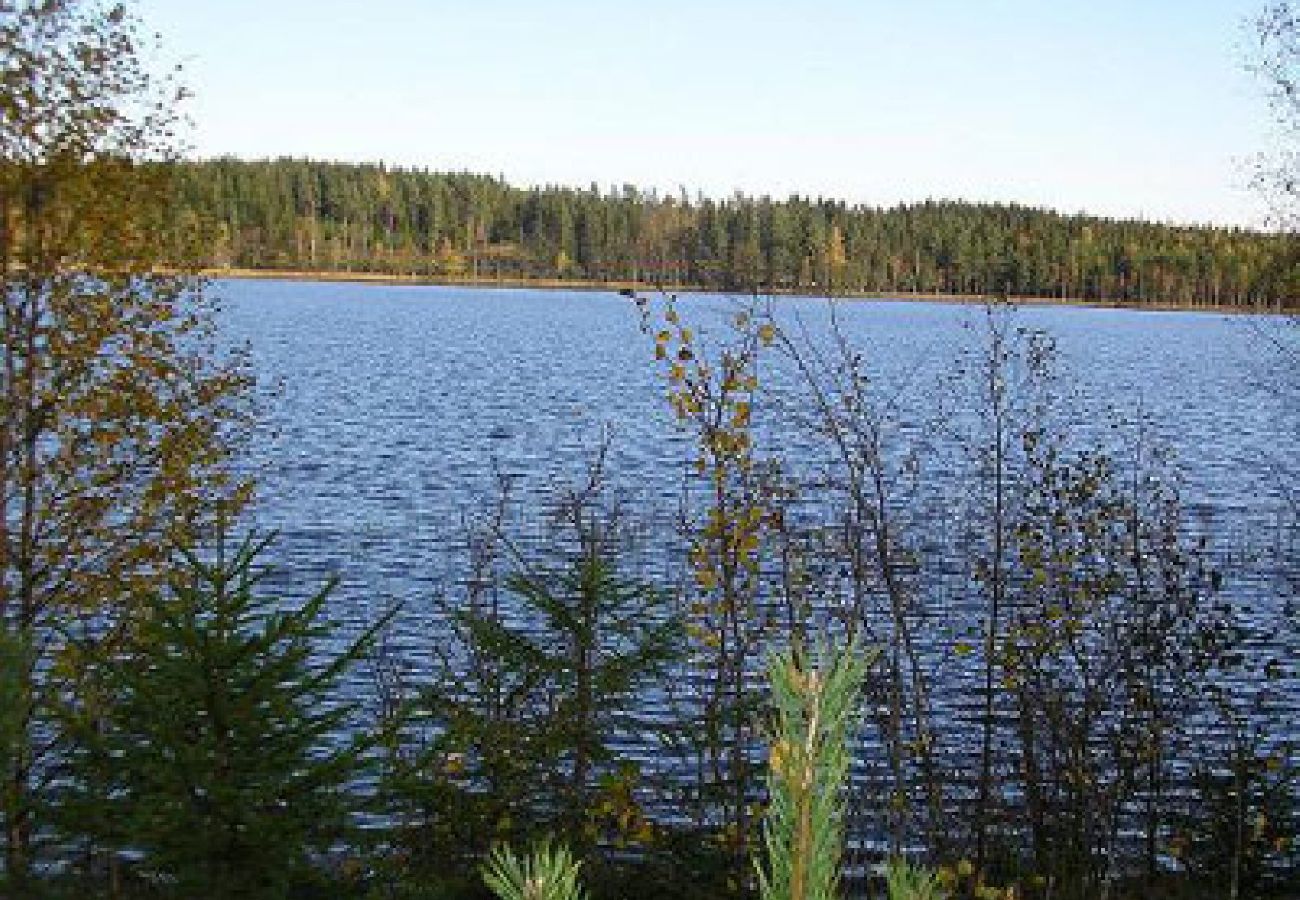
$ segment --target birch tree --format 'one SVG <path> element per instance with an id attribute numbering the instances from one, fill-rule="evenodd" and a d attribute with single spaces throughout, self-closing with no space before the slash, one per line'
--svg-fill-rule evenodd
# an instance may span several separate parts
<path id="1" fill-rule="evenodd" d="M 177 218 L 169 164 L 178 157 L 178 103 L 184 98 L 172 74 L 158 78 L 146 64 L 139 22 L 121 5 L 84 0 L 0 0 L 0 391 L 0 625 L 17 685 L 8 694 L 12 737 L 0 791 L 4 878 L 21 886 L 38 854 L 40 797 L 61 740 L 45 716 L 50 698 L 74 689 L 78 660 L 127 625 L 130 596 L 148 586 L 169 547 L 192 540 L 214 517 L 229 515 L 246 497 L 247 486 L 228 474 L 232 443 L 250 411 L 247 372 L 238 358 L 216 352 L 212 307 L 194 270 L 185 266 L 198 235 Z"/>

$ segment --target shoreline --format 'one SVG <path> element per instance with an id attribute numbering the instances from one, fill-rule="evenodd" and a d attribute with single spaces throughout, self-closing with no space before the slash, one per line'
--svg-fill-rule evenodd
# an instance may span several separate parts
<path id="1" fill-rule="evenodd" d="M 478 289 L 516 289 L 624 293 L 700 293 L 742 296 L 740 292 L 711 289 L 697 285 L 657 285 L 641 281 L 600 281 L 580 279 L 478 278 L 454 278 L 390 273 L 322 270 L 231 268 L 202 268 L 200 275 L 210 279 L 285 281 L 402 286 L 430 286 Z M 1072 297 L 1012 296 L 1005 299 L 1018 306 L 1047 306 L 1161 312 L 1199 312 L 1230 315 L 1300 315 L 1300 308 L 1263 308 L 1223 304 L 1181 304 L 1165 302 L 1140 303 L 1117 300 L 1090 300 Z M 980 305 L 1004 298 L 994 295 L 895 291 L 891 292 L 847 292 L 833 295 L 781 289 L 761 292 L 759 296 L 846 300 L 867 300 L 906 303 L 918 302 L 963 305 Z"/>

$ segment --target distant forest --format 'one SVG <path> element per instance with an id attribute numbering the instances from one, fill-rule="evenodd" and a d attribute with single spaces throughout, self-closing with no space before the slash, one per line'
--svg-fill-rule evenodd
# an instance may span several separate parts
<path id="1" fill-rule="evenodd" d="M 931 201 L 880 208 L 827 199 L 672 196 L 634 189 L 519 188 L 491 176 L 285 159 L 258 161 L 220 159 L 180 165 L 185 211 L 214 226 L 207 263 L 215 267 L 377 273 L 439 279 L 570 279 L 751 292 L 992 294 L 1194 306 L 1300 306 L 1300 238 L 1233 228 L 1176 226 L 1067 214 L 1010 204 Z"/>

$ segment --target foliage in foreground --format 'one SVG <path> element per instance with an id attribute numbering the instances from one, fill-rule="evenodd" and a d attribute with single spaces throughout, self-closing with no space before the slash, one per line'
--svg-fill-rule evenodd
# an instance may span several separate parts
<path id="1" fill-rule="evenodd" d="M 918 865 L 913 864 L 900 857 L 896 857 L 888 862 L 885 873 L 886 887 L 889 900 L 946 900 L 948 893 L 943 887 L 938 874 Z"/>
<path id="2" fill-rule="evenodd" d="M 63 725 L 71 741 L 57 820 L 74 843 L 84 872 L 106 871 L 110 890 L 127 881 L 150 885 L 156 895 L 182 898 L 280 898 L 292 885 L 312 880 L 319 856 L 347 833 L 356 801 L 347 791 L 361 772 L 364 743 L 343 737 L 354 723 L 354 705 L 339 702 L 340 678 L 368 647 L 370 633 L 338 651 L 326 650 L 337 638 L 337 628 L 322 617 L 332 582 L 297 606 L 263 588 L 268 572 L 257 563 L 266 542 L 247 539 L 228 555 L 220 547 L 211 561 L 187 552 L 174 558 L 167 588 L 143 596 L 128 642 L 115 656 L 92 663 Z"/>
<path id="3" fill-rule="evenodd" d="M 553 510 L 547 545 L 530 554 L 519 551 L 493 522 L 485 524 L 470 537 L 478 555 L 466 594 L 445 605 L 448 634 L 436 650 L 434 670 L 397 688 L 385 720 L 382 792 L 388 810 L 396 814 L 385 877 L 403 884 L 431 877 L 467 884 L 490 849 L 499 843 L 528 844 L 557 831 L 594 878 L 619 878 L 600 849 L 612 845 L 645 851 L 655 843 L 656 831 L 637 798 L 643 789 L 638 765 L 616 749 L 620 736 L 654 731 L 634 715 L 638 698 L 658 688 L 681 657 L 681 627 L 665 591 L 624 574 L 619 554 L 622 526 L 615 511 L 601 508 L 599 463 L 581 488 L 565 492 Z"/>
<path id="4" fill-rule="evenodd" d="M 58 699 L 76 688 L 75 662 L 87 643 L 113 640 L 127 615 L 132 593 L 155 582 L 168 547 L 190 541 L 246 500 L 246 485 L 232 476 L 228 464 L 249 411 L 248 374 L 239 362 L 215 347 L 211 305 L 204 299 L 190 251 L 194 229 L 178 220 L 172 173 L 152 163 L 174 157 L 175 86 L 150 75 L 137 22 L 118 4 L 63 0 L 0 2 L 0 645 L 19 648 L 5 688 L 14 692 L 0 798 L 0 854 L 9 884 L 20 884 L 41 865 L 49 827 L 43 813 L 63 743 L 51 720 Z"/>
<path id="5" fill-rule="evenodd" d="M 773 656 L 767 669 L 775 711 L 768 771 L 769 797 L 764 826 L 764 860 L 755 859 L 760 895 L 765 900 L 834 900 L 839 894 L 839 876 L 844 839 L 844 788 L 850 760 L 848 743 L 858 719 L 860 693 L 868 665 L 854 642 L 836 653 L 824 648 L 811 654 L 797 647 Z M 484 868 L 485 881 L 501 900 L 579 900 L 583 896 L 578 880 L 580 866 L 565 849 L 542 844 L 528 857 L 520 858 L 507 847 L 496 847 Z M 897 891 L 891 875 L 890 890 L 893 900 L 927 900 L 936 894 Z"/>
<path id="6" fill-rule="evenodd" d="M 566 848 L 550 845 L 544 842 L 535 847 L 527 856 L 519 857 L 509 846 L 501 846 L 493 850 L 483 868 L 483 877 L 486 884 L 500 900 L 584 900 L 585 894 L 579 882 L 581 865 Z"/>
<path id="7" fill-rule="evenodd" d="M 771 737 L 767 808 L 764 826 L 765 867 L 759 865 L 759 895 L 766 900 L 832 900 L 837 897 L 844 840 L 845 783 L 850 763 L 849 741 L 858 723 L 860 695 L 868 666 L 855 643 L 836 653 L 826 649 L 809 654 L 796 647 L 774 657 L 767 668 L 776 720 Z"/>

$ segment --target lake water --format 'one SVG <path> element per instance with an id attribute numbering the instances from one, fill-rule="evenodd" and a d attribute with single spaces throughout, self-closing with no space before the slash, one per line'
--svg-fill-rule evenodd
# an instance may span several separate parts
<path id="1" fill-rule="evenodd" d="M 437 635 L 429 610 L 432 597 L 454 594 L 462 572 L 465 522 L 489 508 L 500 474 L 512 480 L 525 519 L 558 480 L 578 478 L 605 427 L 613 434 L 609 465 L 612 484 L 652 521 L 669 522 L 676 511 L 689 444 L 669 420 L 660 377 L 633 303 L 614 294 L 229 280 L 215 286 L 225 303 L 222 330 L 230 341 L 247 344 L 266 395 L 266 427 L 252 448 L 260 485 L 255 522 L 280 533 L 273 555 L 283 581 L 303 595 L 320 579 L 336 573 L 342 578 L 330 609 L 354 630 L 400 600 L 406 604 L 395 626 L 397 651 L 416 667 Z M 1282 501 L 1278 473 L 1299 459 L 1294 372 L 1276 373 L 1258 320 L 1209 314 L 1028 306 L 1017 321 L 1054 336 L 1081 430 L 1104 432 L 1109 409 L 1131 417 L 1141 412 L 1178 457 L 1192 522 L 1221 538 L 1218 551 L 1254 603 L 1253 618 L 1270 649 L 1295 656 L 1294 634 L 1280 637 L 1275 626 L 1294 600 L 1259 579 L 1254 567 L 1273 545 Z M 863 353 L 880 392 L 895 405 L 900 436 L 920 428 L 940 409 L 960 348 L 976 339 L 984 311 L 946 303 L 854 302 L 838 305 L 839 328 Z M 706 331 L 723 326 L 734 306 L 727 297 L 684 298 L 683 317 Z M 776 304 L 782 320 L 824 333 L 828 315 L 825 301 L 781 297 Z M 784 446 L 798 467 L 800 442 L 792 437 Z M 780 443 L 780 420 L 767 424 Z M 1289 378 L 1290 394 L 1277 390 Z"/>

